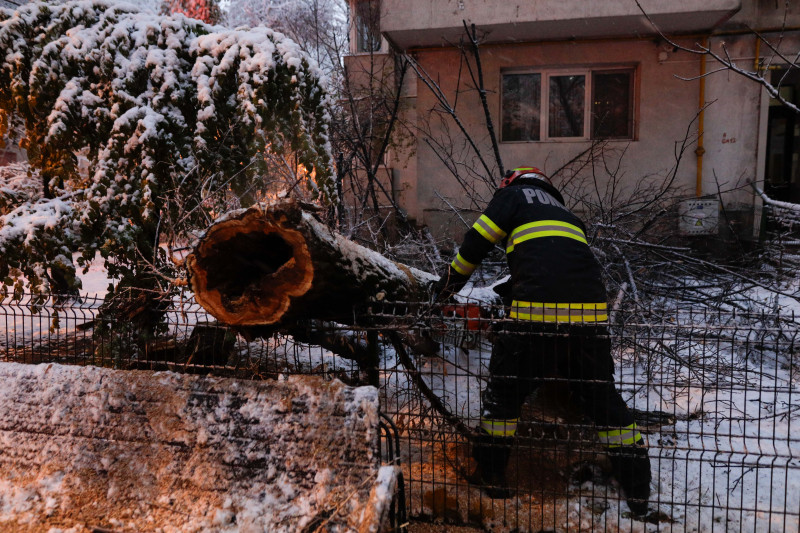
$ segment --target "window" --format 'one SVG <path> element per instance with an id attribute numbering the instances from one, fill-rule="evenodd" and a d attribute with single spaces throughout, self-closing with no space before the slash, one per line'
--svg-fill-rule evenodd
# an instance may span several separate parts
<path id="1" fill-rule="evenodd" d="M 502 85 L 503 114 L 502 119 L 502 139 L 510 141 L 535 141 L 540 139 L 540 124 L 541 74 L 511 74 L 503 76 Z"/>
<path id="2" fill-rule="evenodd" d="M 373 52 L 378 52 L 381 48 L 380 19 L 379 2 L 376 0 L 359 0 L 354 3 L 354 16 L 356 47 L 356 52 L 362 53 Z"/>
<path id="3" fill-rule="evenodd" d="M 622 71 L 592 72 L 593 95 L 592 126 L 593 138 L 602 139 L 633 139 L 633 70 L 622 70 Z"/>
<path id="4" fill-rule="evenodd" d="M 632 139 L 634 134 L 633 122 L 634 68 L 590 70 L 563 72 L 525 72 L 503 73 L 501 82 L 502 130 L 502 141 L 509 142 L 567 139 Z M 547 110 L 543 118 L 543 109 Z"/>
<path id="5" fill-rule="evenodd" d="M 549 118 L 548 136 L 552 138 L 569 137 L 584 137 L 585 92 L 586 82 L 586 75 L 565 75 L 563 76 L 550 76 L 549 81 L 549 99 L 548 108 Z"/>

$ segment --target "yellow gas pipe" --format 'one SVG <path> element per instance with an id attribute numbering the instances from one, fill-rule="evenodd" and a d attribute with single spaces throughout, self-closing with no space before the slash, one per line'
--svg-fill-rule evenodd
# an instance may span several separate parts
<path id="1" fill-rule="evenodd" d="M 704 125 L 705 93 L 706 54 L 702 54 L 700 67 L 699 88 L 699 104 L 698 127 L 698 134 L 697 147 L 695 151 L 697 158 L 696 183 L 696 196 L 701 198 L 702 194 L 703 160 L 703 156 L 705 152 L 703 145 Z M 708 38 L 703 36 L 702 44 L 703 48 L 708 48 Z"/>

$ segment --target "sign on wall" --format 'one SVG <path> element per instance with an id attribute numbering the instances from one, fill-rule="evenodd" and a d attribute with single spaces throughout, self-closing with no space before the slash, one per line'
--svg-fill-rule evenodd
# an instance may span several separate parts
<path id="1" fill-rule="evenodd" d="M 716 199 L 692 199 L 681 202 L 679 206 L 679 232 L 684 235 L 701 235 L 716 234 L 718 231 L 719 213 L 719 201 Z"/>

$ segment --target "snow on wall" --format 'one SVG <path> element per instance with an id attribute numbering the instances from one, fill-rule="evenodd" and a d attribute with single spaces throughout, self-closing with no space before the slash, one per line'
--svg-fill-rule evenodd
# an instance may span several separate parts
<path id="1" fill-rule="evenodd" d="M 105 526 L 121 531 L 296 531 L 325 524 L 328 531 L 350 531 L 357 527 L 376 531 L 392 498 L 395 470 L 380 470 L 377 449 L 379 430 L 377 390 L 371 387 L 354 388 L 310 377 L 292 377 L 282 381 L 250 382 L 221 378 L 135 371 L 121 372 L 102 368 L 0 363 L 0 479 L 0 529 L 83 531 Z"/>

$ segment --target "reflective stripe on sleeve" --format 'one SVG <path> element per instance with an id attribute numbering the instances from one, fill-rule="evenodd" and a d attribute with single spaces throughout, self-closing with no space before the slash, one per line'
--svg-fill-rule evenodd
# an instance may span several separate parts
<path id="1" fill-rule="evenodd" d="M 451 264 L 452 268 L 461 274 L 466 276 L 470 276 L 475 269 L 476 265 L 466 261 L 459 252 L 456 257 Z"/>
<path id="2" fill-rule="evenodd" d="M 514 300 L 511 305 L 509 316 L 514 319 L 538 322 L 577 323 L 591 323 L 604 322 L 608 320 L 607 303 L 551 303 L 518 301 Z"/>
<path id="3" fill-rule="evenodd" d="M 599 440 L 608 448 L 614 448 L 629 445 L 633 445 L 642 439 L 640 432 L 637 429 L 637 425 L 634 423 L 626 427 L 604 431 L 598 431 Z"/>
<path id="4" fill-rule="evenodd" d="M 492 436 L 505 437 L 513 437 L 515 434 L 517 429 L 518 419 L 512 419 L 502 420 L 481 418 L 480 425 L 481 429 Z"/>
<path id="5" fill-rule="evenodd" d="M 493 244 L 495 244 L 503 239 L 508 234 L 501 229 L 489 218 L 485 215 L 481 215 L 472 227 L 482 235 L 486 239 Z"/>
<path id="6" fill-rule="evenodd" d="M 506 252 L 510 253 L 514 251 L 515 246 L 530 239 L 553 236 L 570 238 L 588 245 L 584 232 L 578 227 L 572 224 L 566 222 L 553 220 L 543 220 L 522 225 L 514 229 L 511 233 L 508 242 Z"/>

